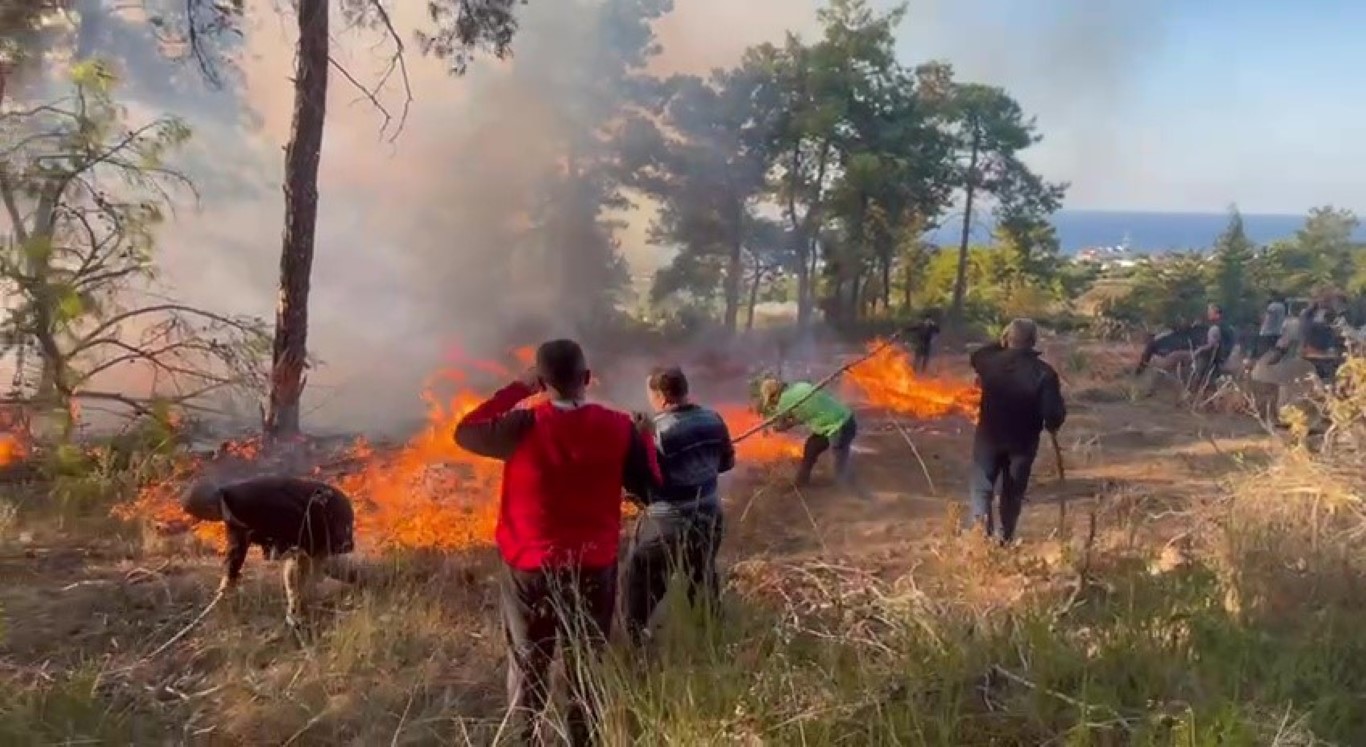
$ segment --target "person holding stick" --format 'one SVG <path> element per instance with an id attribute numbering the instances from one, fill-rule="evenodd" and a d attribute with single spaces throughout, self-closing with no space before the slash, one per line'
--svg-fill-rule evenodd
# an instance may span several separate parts
<path id="1" fill-rule="evenodd" d="M 356 569 L 345 562 L 344 556 L 354 550 L 354 515 L 350 499 L 338 489 L 314 480 L 277 476 L 263 476 L 223 485 L 205 480 L 195 484 L 182 499 L 182 508 L 190 516 L 202 521 L 217 521 L 225 524 L 227 540 L 224 574 L 219 589 L 220 594 L 229 594 L 237 587 L 250 546 L 260 546 L 267 560 L 284 560 L 283 578 L 287 601 L 286 623 L 293 628 L 299 624 L 305 595 L 318 569 L 337 580 L 354 583 L 357 579 Z"/>
<path id="2" fill-rule="evenodd" d="M 990 536 L 994 535 L 993 498 L 999 484 L 1000 541 L 1004 546 L 1013 540 L 1043 430 L 1055 435 L 1065 422 L 1066 410 L 1057 373 L 1050 365 L 1041 360 L 1037 349 L 1037 325 L 1030 319 L 1016 319 L 1008 325 L 999 343 L 984 346 L 971 355 L 970 360 L 980 382 L 982 393 L 978 422 L 974 435 L 970 489 L 970 513 L 972 522 Z"/>
<path id="3" fill-rule="evenodd" d="M 857 434 L 857 423 L 852 409 L 821 388 L 807 382 L 785 382 L 773 377 L 762 382 L 760 389 L 761 409 L 766 417 L 773 418 L 773 427 L 779 431 L 786 431 L 799 424 L 804 426 L 811 432 L 804 445 L 803 457 L 796 478 L 797 487 L 809 486 L 813 469 L 820 456 L 828 450 L 833 452 L 836 479 L 842 486 L 856 487 L 851 464 L 852 446 Z"/>
<path id="4" fill-rule="evenodd" d="M 640 646 L 647 641 L 650 618 L 668 590 L 669 580 L 677 569 L 685 579 L 688 601 L 711 614 L 718 613 L 720 582 L 716 561 L 725 526 L 719 492 L 719 476 L 735 468 L 735 451 L 727 425 L 715 411 L 692 402 L 687 377 L 679 367 L 656 368 L 646 380 L 647 395 L 656 414 L 639 418 L 638 425 L 654 439 L 663 482 L 638 517 L 625 573 L 625 623 L 632 642 Z"/>

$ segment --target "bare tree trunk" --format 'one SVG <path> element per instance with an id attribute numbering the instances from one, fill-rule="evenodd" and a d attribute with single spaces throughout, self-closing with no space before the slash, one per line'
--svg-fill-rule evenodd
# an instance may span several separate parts
<path id="1" fill-rule="evenodd" d="M 750 285 L 747 307 L 746 331 L 752 331 L 754 326 L 758 297 L 763 275 L 762 268 L 757 262 L 753 279 Z"/>
<path id="2" fill-rule="evenodd" d="M 733 239 L 728 260 L 725 284 L 725 306 L 724 325 L 728 333 L 733 334 L 738 330 L 738 319 L 744 270 L 742 259 L 742 241 L 738 234 Z"/>
<path id="3" fill-rule="evenodd" d="M 883 313 L 890 316 L 891 312 L 890 301 L 891 296 L 892 266 L 893 262 L 890 250 L 882 255 L 880 262 L 880 278 L 881 282 L 880 295 L 883 309 Z"/>
<path id="4" fill-rule="evenodd" d="M 286 153 L 284 190 L 285 202 L 285 223 L 280 269 L 280 288 L 276 320 L 270 400 L 265 425 L 267 435 L 275 439 L 297 435 L 300 428 L 300 408 L 307 354 L 308 301 L 317 222 L 318 174 L 325 119 L 329 56 L 329 0 L 298 0 L 298 22 L 299 30 L 294 110 L 291 137 Z"/>
<path id="5" fill-rule="evenodd" d="M 807 238 L 799 233 L 794 233 L 794 240 L 800 242 L 797 254 L 797 288 L 798 326 L 803 329 L 807 327 L 810 320 L 812 308 L 812 300 L 811 255 L 814 251 L 812 244 Z"/>
<path id="6" fill-rule="evenodd" d="M 957 268 L 951 308 L 951 321 L 955 326 L 962 325 L 966 286 L 966 278 L 972 218 L 977 179 L 977 172 L 980 149 L 980 136 L 975 136 L 973 141 L 965 186 L 965 203 Z"/>
<path id="7" fill-rule="evenodd" d="M 913 278 L 914 272 L 913 263 L 907 257 L 903 270 L 903 311 L 908 314 L 912 311 L 913 297 Z"/>

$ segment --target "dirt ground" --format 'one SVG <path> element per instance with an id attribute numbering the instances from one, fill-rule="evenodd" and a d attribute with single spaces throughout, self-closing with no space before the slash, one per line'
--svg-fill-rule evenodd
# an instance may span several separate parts
<path id="1" fill-rule="evenodd" d="M 284 606 L 274 572 L 254 554 L 248 564 L 250 594 L 230 609 L 216 610 L 213 619 L 155 662 L 144 656 L 182 627 L 210 596 L 219 569 L 215 558 L 186 552 L 183 547 L 95 523 L 30 529 L 19 525 L 0 546 L 0 676 L 10 683 L 43 682 L 63 672 L 91 671 L 91 687 L 143 688 L 132 700 L 163 703 L 186 736 L 221 734 L 274 740 L 310 725 L 311 715 L 337 711 L 339 699 L 363 697 L 331 686 L 297 696 L 298 710 L 263 714 L 241 690 L 291 689 L 288 677 L 296 658 L 277 661 L 273 655 L 291 646 L 280 625 Z M 918 544 L 948 528 L 965 497 L 972 425 L 961 418 L 926 422 L 861 408 L 855 461 L 869 496 L 850 495 L 831 485 L 828 463 L 823 463 L 810 490 L 793 489 L 790 464 L 743 469 L 730 485 L 725 563 L 819 558 L 876 573 L 904 573 L 915 567 Z M 1142 401 L 1070 391 L 1070 419 L 1061 438 L 1067 478 L 1060 482 L 1048 442 L 1038 459 L 1020 533 L 1025 549 L 1045 547 L 1057 527 L 1064 497 L 1073 528 L 1097 501 L 1124 495 L 1144 496 L 1147 508 L 1216 493 L 1222 479 L 1265 455 L 1269 440 L 1264 430 L 1251 419 L 1235 415 L 1195 415 L 1162 399 Z M 325 631 L 319 645 L 335 647 L 328 666 L 352 673 L 372 666 L 358 641 L 394 634 L 382 628 L 394 615 L 429 616 L 441 630 L 427 639 L 406 627 L 404 663 L 441 670 L 430 678 L 446 684 L 440 703 L 424 701 L 417 709 L 435 711 L 455 704 L 466 713 L 495 713 L 500 699 L 499 639 L 489 551 L 472 556 L 442 563 L 437 576 L 403 597 L 361 597 L 331 582 L 323 588 L 316 626 Z M 343 645 L 357 649 L 354 660 L 338 661 Z M 925 460 L 923 469 L 908 440 Z M 459 609 L 458 619 L 442 616 Z"/>

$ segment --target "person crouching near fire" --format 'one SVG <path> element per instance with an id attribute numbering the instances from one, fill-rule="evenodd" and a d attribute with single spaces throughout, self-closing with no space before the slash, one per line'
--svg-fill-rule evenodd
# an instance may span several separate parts
<path id="1" fill-rule="evenodd" d="M 225 568 L 218 592 L 226 594 L 236 590 L 250 547 L 259 546 L 267 560 L 284 560 L 283 578 L 287 601 L 286 623 L 293 627 L 299 625 L 305 596 L 318 570 L 336 579 L 350 583 L 357 581 L 356 571 L 342 557 L 354 551 L 354 515 L 350 499 L 335 487 L 316 481 L 291 477 L 263 476 L 225 484 L 203 481 L 192 487 L 182 499 L 182 506 L 187 514 L 202 521 L 223 522 L 227 536 Z"/>
<path id="2" fill-rule="evenodd" d="M 1016 319 L 1008 325 L 1000 342 L 981 347 L 969 357 L 978 378 L 982 393 L 978 422 L 974 435 L 970 489 L 970 514 L 972 521 L 990 536 L 994 534 L 993 498 L 999 482 L 999 540 L 1004 546 L 1013 540 L 1042 433 L 1045 429 L 1054 434 L 1063 426 L 1067 416 L 1058 375 L 1050 365 L 1041 360 L 1035 346 L 1037 342 L 1037 326 L 1031 319 Z"/>
<path id="3" fill-rule="evenodd" d="M 563 646 L 571 696 L 567 717 L 571 744 L 593 744 L 597 727 L 596 709 L 585 665 L 598 658 L 610 633 L 615 604 L 623 490 L 643 504 L 661 483 L 653 447 L 629 414 L 584 401 L 590 374 L 582 348 L 572 340 L 553 340 L 538 347 L 535 368 L 504 387 L 464 417 L 455 430 L 455 442 L 467 451 L 504 461 L 499 511 L 495 539 L 504 567 L 501 580 L 502 615 L 509 649 L 508 674 L 509 722 L 517 739 L 534 743 L 539 719 L 547 706 L 552 663 L 557 645 Z M 518 407 L 525 399 L 546 390 L 551 397 L 530 407 Z"/>
<path id="4" fill-rule="evenodd" d="M 679 367 L 657 368 L 647 378 L 647 395 L 656 414 L 642 425 L 654 438 L 663 484 L 652 496 L 636 524 L 625 577 L 626 595 L 626 624 L 633 644 L 644 644 L 652 614 L 665 595 L 675 569 L 685 578 L 688 601 L 710 613 L 718 612 L 720 582 L 715 560 L 723 534 L 723 514 L 718 492 L 719 476 L 735 468 L 735 452 L 727 425 L 717 412 L 691 402 L 688 379 Z"/>
<path id="5" fill-rule="evenodd" d="M 778 379 L 767 379 L 760 386 L 761 409 L 766 417 L 777 417 L 773 427 L 779 431 L 789 430 L 799 424 L 804 426 L 811 432 L 804 445 L 803 456 L 795 481 L 799 488 L 810 484 L 812 472 L 819 457 L 828 450 L 833 451 L 836 480 L 842 486 L 858 489 L 851 464 L 853 442 L 857 434 L 857 424 L 852 409 L 825 391 L 807 382 L 785 382 Z"/>

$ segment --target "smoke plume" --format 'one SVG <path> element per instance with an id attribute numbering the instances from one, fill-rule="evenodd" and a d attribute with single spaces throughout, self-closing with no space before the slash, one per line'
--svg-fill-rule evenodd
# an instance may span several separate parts
<path id="1" fill-rule="evenodd" d="M 591 115 L 598 97 L 611 94 L 584 69 L 619 43 L 577 23 L 579 0 L 533 0 L 524 10 L 511 61 L 478 60 L 466 77 L 452 77 L 442 62 L 419 54 L 412 33 L 427 24 L 422 2 L 393 3 L 414 100 L 401 133 L 391 142 L 381 113 L 334 70 L 320 179 L 320 218 L 314 267 L 309 349 L 324 365 L 311 372 L 304 407 L 308 429 L 404 430 L 422 413 L 422 381 L 457 352 L 486 356 L 535 339 L 517 339 L 520 332 L 564 333 L 559 306 L 571 300 L 548 294 L 541 283 L 516 283 L 496 273 L 519 232 L 535 219 L 538 196 L 563 164 L 576 119 Z M 235 90 L 143 98 L 134 112 L 167 108 L 191 121 L 197 134 L 182 164 L 198 179 L 204 196 L 199 209 L 182 211 L 161 237 L 166 281 L 176 294 L 219 311 L 273 316 L 282 228 L 281 170 L 292 108 L 293 18 L 278 13 L 272 0 L 253 0 Z M 949 59 L 965 78 L 1003 85 L 1038 115 L 1049 141 L 1038 163 L 1050 178 L 1088 182 L 1083 164 L 1103 164 L 1112 148 L 1095 121 L 1122 111 L 1123 93 L 1148 46 L 1158 38 L 1160 12 L 1115 0 L 1071 0 L 1049 4 L 913 0 L 903 32 L 902 60 Z M 654 25 L 661 52 L 647 63 L 650 73 L 698 73 L 737 63 L 745 47 L 796 32 L 810 38 L 817 32 L 815 0 L 675 0 L 676 7 Z M 343 29 L 334 20 L 334 59 L 364 86 L 378 81 L 389 59 L 390 41 L 371 30 Z M 640 275 L 659 263 L 658 250 L 647 245 L 648 205 L 617 209 L 628 223 L 617 234 L 621 252 Z M 124 56 L 127 76 L 135 80 L 193 76 L 193 70 L 144 54 Z M 395 81 L 379 98 L 395 117 L 404 107 L 404 94 Z M 527 264 L 558 262 L 555 245 L 528 252 Z"/>

